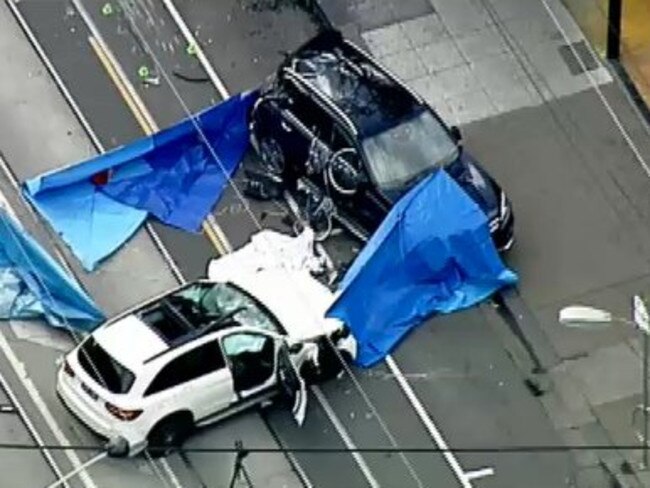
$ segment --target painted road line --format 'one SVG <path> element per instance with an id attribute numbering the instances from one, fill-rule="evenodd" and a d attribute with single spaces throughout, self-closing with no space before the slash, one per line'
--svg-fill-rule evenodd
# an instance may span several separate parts
<path id="1" fill-rule="evenodd" d="M 127 91 L 129 96 L 125 100 L 127 104 L 132 111 L 138 123 L 147 136 L 159 131 L 160 130 L 154 119 L 126 74 L 108 46 L 96 25 L 81 2 L 81 0 L 71 0 L 77 10 L 103 52 L 123 88 Z M 202 223 L 202 230 L 217 250 L 220 255 L 227 254 L 227 249 L 222 248 L 223 244 L 217 237 L 223 233 L 216 222 L 216 221 L 208 219 Z M 131 108 L 132 103 L 138 108 Z M 153 51 L 149 49 L 151 55 L 153 56 Z"/>
<path id="2" fill-rule="evenodd" d="M 650 167 L 627 131 L 604 95 L 600 87 L 587 67 L 584 60 L 578 53 L 574 45 L 570 39 L 565 29 L 546 0 L 540 0 L 548 14 L 558 29 L 566 43 L 569 47 L 574 58 L 578 63 L 581 69 L 586 75 L 595 91 L 602 102 L 606 110 L 640 165 L 650 179 Z M 589 43 L 586 43 L 593 58 L 597 60 L 598 57 L 591 47 Z M 645 128 L 647 124 L 642 120 Z M 638 116 L 638 111 L 634 111 Z"/>
<path id="3" fill-rule="evenodd" d="M 83 470 L 85 470 L 91 466 L 107 457 L 107 452 L 102 452 L 84 463 L 78 468 L 75 469 L 66 474 L 63 478 L 47 486 L 46 488 L 57 488 L 66 485 L 68 480 L 76 476 Z"/>
<path id="4" fill-rule="evenodd" d="M 0 349 L 10 364 L 16 375 L 19 379 L 54 436 L 59 444 L 63 446 L 71 444 L 59 426 L 51 412 L 27 373 L 23 363 L 18 358 L 15 354 L 4 335 L 0 331 Z M 84 468 L 83 464 L 75 451 L 70 449 L 64 450 L 66 456 L 82 482 L 85 488 L 97 488 L 97 486 Z M 26 425 L 31 425 L 30 429 L 37 435 L 38 434 L 28 417 L 25 414 Z M 38 436 L 37 441 L 40 446 L 44 445 L 42 439 Z M 60 469 L 56 468 L 57 477 L 61 478 L 61 473 Z M 3 378 L 3 387 L 8 386 Z M 12 390 L 6 389 L 8 394 Z M 18 407 L 19 403 L 14 403 Z M 18 408 L 23 411 L 22 407 Z"/>
<path id="5" fill-rule="evenodd" d="M 129 80 L 121 66 L 117 61 L 105 42 L 101 33 L 95 24 L 85 7 L 80 0 L 70 0 L 92 35 L 101 47 L 120 80 L 122 80 L 123 87 L 128 93 L 128 99 L 125 99 L 130 109 L 132 103 L 137 105 L 138 109 L 133 112 L 140 125 L 141 121 L 138 119 L 141 117 L 145 119 L 140 126 L 151 128 L 156 133 L 158 129 L 150 114 L 146 109 L 135 88 Z"/>
<path id="6" fill-rule="evenodd" d="M 314 395 L 322 406 L 325 412 L 340 436 L 346 448 L 350 450 L 352 456 L 368 482 L 369 486 L 373 488 L 379 488 L 380 484 L 378 483 L 364 459 L 356 449 L 358 449 L 351 439 L 347 431 L 322 392 L 317 386 L 312 385 L 311 390 Z"/>
<path id="7" fill-rule="evenodd" d="M 208 75 L 211 81 L 223 99 L 227 99 L 230 96 L 226 87 L 218 75 L 205 54 L 197 40 L 177 9 L 172 0 L 161 0 L 167 10 L 184 37 L 188 46 L 192 46 L 196 53 L 197 58 Z"/>
<path id="8" fill-rule="evenodd" d="M 390 355 L 386 357 L 385 362 L 422 422 L 429 433 L 434 440 L 438 448 L 443 449 L 443 455 L 452 470 L 460 481 L 463 488 L 472 488 L 471 480 L 481 476 L 485 476 L 494 474 L 493 468 L 483 468 L 473 472 L 473 475 L 464 471 L 456 457 L 450 449 L 443 436 L 410 385 L 393 358 Z M 480 475 L 474 474 L 479 472 Z"/>
<path id="9" fill-rule="evenodd" d="M 53 457 L 50 450 L 43 448 L 45 444 L 42 438 L 14 392 L 10 387 L 9 383 L 0 371 L 0 386 L 8 397 L 12 405 L 26 427 L 29 433 L 41 450 L 46 461 L 58 480 L 62 479 L 63 475 L 62 471 Z M 3 342 L 6 343 L 4 336 L 0 331 L 0 349 Z"/>
<path id="10" fill-rule="evenodd" d="M 465 475 L 468 480 L 479 479 L 485 477 L 494 475 L 494 469 L 490 467 L 486 468 L 484 468 L 473 471 L 467 472 L 466 471 Z"/>
<path id="11" fill-rule="evenodd" d="M 165 473 L 169 478 L 174 488 L 184 488 L 174 472 L 166 459 L 160 459 L 159 461 Z M 151 462 L 155 462 L 152 459 Z"/>
<path id="12" fill-rule="evenodd" d="M 24 33 L 59 90 L 70 108 L 94 146 L 98 153 L 104 153 L 105 149 L 65 84 L 61 77 L 34 34 L 20 11 L 16 6 L 17 0 L 5 0 Z M 182 273 L 152 226 L 147 222 L 145 228 L 159 251 L 166 261 L 179 283 L 184 281 Z M 19 182 L 8 165 L 0 158 L 0 162 L 4 165 L 3 169 L 14 187 L 23 200 Z M 55 242 L 53 242 L 55 252 L 68 272 L 73 276 L 75 276 L 67 260 Z M 41 222 L 30 203 L 26 201 L 26 206 L 36 221 Z M 65 168 L 65 167 L 50 171 L 52 173 Z M 72 166 L 77 163 L 71 163 L 68 167 Z"/>

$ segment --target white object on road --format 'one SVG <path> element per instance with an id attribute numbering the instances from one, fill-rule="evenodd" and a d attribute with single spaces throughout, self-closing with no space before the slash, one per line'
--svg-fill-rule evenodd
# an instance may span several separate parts
<path id="1" fill-rule="evenodd" d="M 207 275 L 209 279 L 216 280 L 246 272 L 254 273 L 263 270 L 274 269 L 290 271 L 306 271 L 313 274 L 322 273 L 326 268 L 326 258 L 316 256 L 314 248 L 314 233 L 312 229 L 306 228 L 301 234 L 295 237 L 270 230 L 263 230 L 253 235 L 248 244 L 234 252 L 218 258 L 211 260 L 208 266 Z"/>
<path id="2" fill-rule="evenodd" d="M 646 334 L 650 334 L 650 318 L 645 304 L 643 300 L 638 294 L 633 297 L 633 315 L 634 321 L 636 325 L 642 332 Z"/>
<path id="3" fill-rule="evenodd" d="M 611 324 L 614 318 L 608 311 L 586 306 L 577 305 L 573 306 L 567 306 L 560 310 L 559 315 L 559 322 L 564 325 L 575 327 L 594 327 L 601 326 L 605 327 Z"/>

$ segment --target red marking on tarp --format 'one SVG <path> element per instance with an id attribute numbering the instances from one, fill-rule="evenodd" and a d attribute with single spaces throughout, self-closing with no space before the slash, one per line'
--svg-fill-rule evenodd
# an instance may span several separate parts
<path id="1" fill-rule="evenodd" d="M 110 180 L 112 173 L 111 168 L 106 170 L 102 171 L 95 174 L 90 178 L 92 183 L 97 186 L 103 186 L 107 184 Z"/>

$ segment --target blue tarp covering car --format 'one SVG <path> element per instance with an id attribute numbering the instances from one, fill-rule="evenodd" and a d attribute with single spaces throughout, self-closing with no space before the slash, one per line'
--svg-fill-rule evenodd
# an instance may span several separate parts
<path id="1" fill-rule="evenodd" d="M 347 323 L 358 343 L 359 351 L 357 361 L 361 366 L 370 366 L 383 359 L 409 331 L 434 313 L 449 313 L 475 305 L 502 287 L 517 283 L 517 276 L 503 264 L 490 236 L 487 218 L 481 209 L 444 170 L 438 170 L 415 187 L 399 200 L 362 250 L 345 275 L 339 287 L 339 294 L 326 315 L 340 319 Z"/>
<path id="2" fill-rule="evenodd" d="M 45 318 L 51 325 L 59 327 L 67 326 L 83 330 L 91 330 L 105 319 L 103 314 L 76 281 L 65 272 L 32 237 L 27 234 L 4 210 L 0 208 L 0 319 L 24 319 Z"/>
<path id="3" fill-rule="evenodd" d="M 247 92 L 235 96 L 190 118 L 155 134 L 68 168 L 40 176 L 26 182 L 24 192 L 39 212 L 62 237 L 87 270 L 95 269 L 97 263 L 117 250 L 140 226 L 150 213 L 166 224 L 188 231 L 196 232 L 223 192 L 229 179 L 237 168 L 248 145 L 247 113 L 257 96 L 257 92 Z M 195 124 L 201 127 L 200 133 Z"/>

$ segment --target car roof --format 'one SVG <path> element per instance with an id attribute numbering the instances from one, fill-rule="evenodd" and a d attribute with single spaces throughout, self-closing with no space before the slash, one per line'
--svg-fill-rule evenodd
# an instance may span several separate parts
<path id="1" fill-rule="evenodd" d="M 245 290 L 262 303 L 275 317 L 279 321 L 290 337 L 297 340 L 307 340 L 331 332 L 338 326 L 338 322 L 325 319 L 325 313 L 333 301 L 333 293 L 305 271 L 298 271 L 279 268 L 258 271 L 254 273 L 239 273 L 235 276 L 230 277 L 229 281 Z"/>
<path id="2" fill-rule="evenodd" d="M 403 85 L 390 76 L 370 57 L 343 38 L 339 31 L 325 31 L 310 40 L 295 51 L 283 65 L 291 68 L 303 83 L 330 101 L 348 117 L 362 136 L 370 136 L 395 125 L 405 118 L 411 117 L 422 108 L 422 101 Z M 318 76 L 310 76 L 304 72 L 316 66 L 318 70 Z M 342 64 L 352 69 L 339 69 Z"/>
<path id="3" fill-rule="evenodd" d="M 134 372 L 141 369 L 146 360 L 167 350 L 169 346 L 149 327 L 134 314 L 129 314 L 117 320 L 95 330 L 92 335 L 102 348 L 119 362 Z"/>

